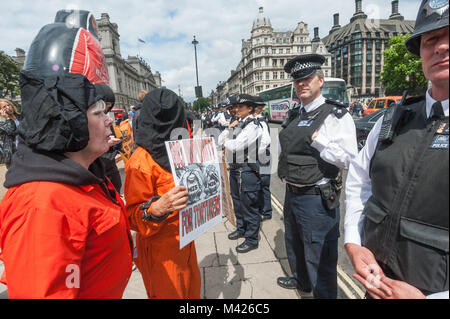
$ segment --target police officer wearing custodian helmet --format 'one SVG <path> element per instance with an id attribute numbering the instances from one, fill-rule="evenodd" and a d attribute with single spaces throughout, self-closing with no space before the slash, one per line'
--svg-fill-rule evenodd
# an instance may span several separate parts
<path id="1" fill-rule="evenodd" d="M 449 122 L 449 0 L 423 0 L 420 6 L 414 32 L 404 43 L 409 51 L 421 57 L 424 75 L 433 84 L 424 97 L 407 99 L 398 106 L 388 109 L 369 134 L 366 145 L 350 167 L 346 187 L 345 247 L 356 271 L 355 277 L 363 284 L 371 298 L 449 298 L 449 196 Z"/>
<path id="2" fill-rule="evenodd" d="M 321 67 L 326 58 L 315 53 L 296 57 L 285 64 L 285 71 L 291 75 L 295 91 L 301 102 L 298 107 L 289 111 L 288 119 L 283 125 L 283 129 L 279 135 L 281 150 L 278 167 L 278 176 L 287 183 L 284 209 L 285 239 L 288 258 L 293 277 L 281 277 L 276 281 L 280 286 L 290 289 L 298 289 L 302 292 L 313 292 L 314 297 L 332 299 L 337 298 L 337 270 L 339 226 L 340 215 L 339 204 L 339 195 L 341 186 L 340 170 L 349 167 L 349 163 L 357 154 L 357 145 L 354 121 L 342 104 L 326 99 L 320 94 L 325 79 Z"/>

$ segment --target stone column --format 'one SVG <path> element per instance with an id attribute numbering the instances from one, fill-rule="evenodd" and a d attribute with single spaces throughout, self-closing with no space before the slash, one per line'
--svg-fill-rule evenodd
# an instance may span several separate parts
<path id="1" fill-rule="evenodd" d="M 362 86 L 361 90 L 361 94 L 366 94 L 366 59 L 367 51 L 366 53 L 367 48 L 366 44 L 366 40 L 363 40 L 363 48 L 362 67 L 362 82 L 361 86 Z"/>
<path id="2" fill-rule="evenodd" d="M 375 76 L 376 58 L 376 44 L 375 40 L 373 40 L 372 53 L 372 66 L 371 83 L 371 94 L 374 95 L 375 93 Z"/>
<path id="3" fill-rule="evenodd" d="M 347 49 L 348 55 L 347 66 L 348 70 L 347 70 L 348 75 L 347 84 L 352 84 L 351 69 L 351 56 L 350 52 L 351 50 L 351 46 L 349 42 L 348 47 L 348 51 Z"/>

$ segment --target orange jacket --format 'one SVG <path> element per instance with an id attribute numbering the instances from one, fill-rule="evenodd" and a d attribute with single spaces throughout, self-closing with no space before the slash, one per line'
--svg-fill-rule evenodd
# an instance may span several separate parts
<path id="1" fill-rule="evenodd" d="M 172 174 L 159 166 L 144 148 L 138 147 L 132 155 L 125 167 L 126 174 L 124 192 L 126 203 L 126 210 L 132 229 L 137 231 L 136 244 L 138 255 L 135 262 L 142 275 L 147 292 L 149 298 L 169 299 L 180 298 L 200 298 L 201 280 L 194 242 L 179 250 L 179 211 L 174 212 L 165 220 L 160 223 L 142 220 L 143 213 L 140 209 L 141 204 L 148 201 L 153 196 L 162 196 L 175 186 Z"/>
<path id="2" fill-rule="evenodd" d="M 8 287 L 9 298 L 121 298 L 130 276 L 132 264 L 129 227 L 123 204 L 117 195 L 116 199 L 120 205 L 114 204 L 105 194 L 98 184 L 87 186 L 75 186 L 53 182 L 35 181 L 11 187 L 0 204 L 0 247 L 5 268 L 2 280 Z"/>

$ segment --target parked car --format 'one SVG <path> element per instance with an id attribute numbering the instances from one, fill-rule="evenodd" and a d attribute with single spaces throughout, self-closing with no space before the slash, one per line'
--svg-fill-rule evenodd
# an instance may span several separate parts
<path id="1" fill-rule="evenodd" d="M 381 109 L 383 109 L 391 106 L 400 102 L 402 98 L 401 96 L 390 96 L 386 97 L 381 97 L 372 99 L 367 108 L 363 113 L 363 116 L 366 116 L 375 112 Z"/>
<path id="2" fill-rule="evenodd" d="M 357 136 L 358 150 L 360 150 L 364 147 L 368 135 L 374 126 L 375 124 L 381 117 L 384 113 L 386 109 L 381 109 L 360 119 L 356 120 L 355 119 L 356 134 Z"/>

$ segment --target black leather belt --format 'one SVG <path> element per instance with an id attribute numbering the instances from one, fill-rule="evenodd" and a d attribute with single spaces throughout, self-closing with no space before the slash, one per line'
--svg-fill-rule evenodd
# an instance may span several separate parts
<path id="1" fill-rule="evenodd" d="M 310 186 L 299 187 L 289 184 L 287 184 L 288 190 L 293 193 L 295 194 L 302 195 L 320 195 L 320 190 L 316 185 Z"/>

